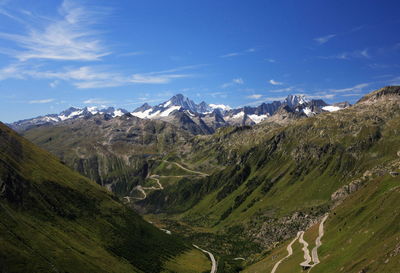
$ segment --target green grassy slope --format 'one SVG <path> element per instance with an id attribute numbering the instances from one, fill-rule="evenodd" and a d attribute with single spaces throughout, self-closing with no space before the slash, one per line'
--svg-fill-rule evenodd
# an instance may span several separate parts
<path id="1" fill-rule="evenodd" d="M 165 234 L 146 222 L 139 216 L 123 205 L 112 195 L 103 188 L 69 169 L 53 156 L 20 137 L 4 125 L 0 123 L 0 272 L 160 272 L 165 262 L 181 253 L 187 248 L 179 238 Z"/>
<path id="2" fill-rule="evenodd" d="M 363 188 L 350 197 L 332 211 L 325 225 L 325 233 L 322 239 L 322 245 L 319 249 L 320 264 L 316 265 L 312 270 L 313 273 L 356 272 L 376 272 L 395 273 L 399 272 L 400 266 L 400 179 L 387 174 L 374 179 Z M 243 273 L 270 272 L 276 262 L 287 255 L 286 248 L 288 242 L 284 242 L 258 262 L 247 267 Z M 294 253 L 290 259 L 285 260 L 280 264 L 276 273 L 285 273 L 304 272 L 299 264 L 304 260 L 302 251 L 293 247 Z M 317 233 L 314 227 L 306 232 L 305 240 L 309 243 L 309 250 L 313 248 Z"/>

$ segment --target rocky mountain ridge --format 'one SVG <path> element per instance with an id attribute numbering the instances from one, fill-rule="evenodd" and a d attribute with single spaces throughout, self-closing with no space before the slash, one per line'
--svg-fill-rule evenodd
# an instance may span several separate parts
<path id="1" fill-rule="evenodd" d="M 161 120 L 169 122 L 194 134 L 209 134 L 214 133 L 216 129 L 227 126 L 244 125 L 252 125 L 257 124 L 275 115 L 281 115 L 284 111 L 294 113 L 289 117 L 296 118 L 307 117 L 324 112 L 336 111 L 351 106 L 346 102 L 329 105 L 322 100 L 308 99 L 303 95 L 288 95 L 286 99 L 282 101 L 276 101 L 269 103 L 263 103 L 257 107 L 247 106 L 235 109 L 223 104 L 208 104 L 204 101 L 198 104 L 181 94 L 177 94 L 167 101 L 154 106 L 145 103 L 130 113 L 132 115 L 144 119 Z M 66 110 L 58 114 L 52 114 L 19 121 L 9 124 L 11 128 L 20 132 L 34 127 L 46 125 L 52 125 L 69 120 L 87 118 L 99 114 L 105 115 L 109 118 L 115 118 L 129 113 L 127 110 L 110 107 L 105 109 L 97 109 L 97 107 L 91 107 L 79 108 L 71 107 Z M 286 117 L 277 117 L 272 120 L 276 121 L 287 120 Z"/>

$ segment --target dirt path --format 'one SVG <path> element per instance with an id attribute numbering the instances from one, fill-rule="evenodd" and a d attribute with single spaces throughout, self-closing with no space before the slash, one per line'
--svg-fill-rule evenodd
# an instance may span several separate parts
<path id="1" fill-rule="evenodd" d="M 302 249 L 304 253 L 304 259 L 305 259 L 301 264 L 300 262 L 300 266 L 305 267 L 311 267 L 310 263 L 312 259 L 311 260 L 310 252 L 308 248 L 308 243 L 304 240 L 303 235 L 304 237 L 304 231 L 301 231 L 301 234 L 299 238 L 299 243 L 303 244 L 303 248 Z"/>
<path id="2" fill-rule="evenodd" d="M 319 227 L 319 234 L 315 241 L 315 246 L 311 252 L 311 257 L 308 247 L 309 244 L 304 240 L 304 231 L 299 231 L 294 239 L 290 243 L 287 248 L 288 255 L 283 258 L 276 263 L 272 269 L 271 273 L 275 273 L 278 267 L 284 260 L 288 258 L 293 254 L 292 245 L 298 240 L 303 246 L 302 250 L 304 253 L 304 261 L 299 266 L 310 268 L 309 273 L 315 265 L 319 264 L 320 262 L 318 255 L 318 249 L 322 244 L 321 240 L 324 234 L 324 223 L 330 214 L 326 214 L 321 221 Z M 309 263 L 314 262 L 311 264 Z"/>
<path id="3" fill-rule="evenodd" d="M 161 177 L 157 175 L 150 175 L 149 178 L 155 180 L 158 185 L 158 187 L 153 187 L 155 186 L 149 187 L 142 187 L 142 189 L 153 190 L 162 190 L 164 189 L 158 178 L 155 177 Z"/>
<path id="4" fill-rule="evenodd" d="M 165 178 L 170 177 L 181 178 L 191 176 L 195 176 L 195 175 L 191 175 L 171 176 L 160 176 L 155 174 L 151 175 L 152 174 L 148 173 L 147 178 L 155 180 L 158 186 L 158 187 L 153 186 L 149 187 L 144 187 L 140 185 L 139 185 L 132 189 L 140 191 L 143 195 L 143 197 L 133 197 L 127 196 L 123 197 L 123 198 L 128 200 L 129 204 L 131 199 L 139 200 L 143 200 L 147 198 L 147 194 L 146 194 L 145 190 L 163 190 L 164 188 L 158 178 L 167 177 Z M 172 164 L 174 164 L 180 168 L 188 172 L 194 173 L 197 176 L 207 176 L 209 175 L 201 172 L 190 170 L 175 162 L 171 162 L 164 160 L 162 161 Z"/>
<path id="5" fill-rule="evenodd" d="M 318 249 L 322 244 L 321 240 L 324 234 L 324 223 L 327 219 L 329 215 L 330 214 L 325 215 L 321 222 L 319 226 L 319 235 L 316 239 L 315 243 L 315 247 L 312 250 L 312 259 L 314 263 L 313 267 L 314 266 L 320 262 L 318 255 Z"/>
<path id="6" fill-rule="evenodd" d="M 166 160 L 162 160 L 165 162 L 172 164 L 174 164 L 180 168 L 188 172 L 194 173 L 202 176 L 209 176 L 208 174 L 196 171 L 191 170 L 186 168 L 180 164 L 176 162 L 170 162 Z"/>
<path id="7" fill-rule="evenodd" d="M 212 263 L 212 267 L 210 273 L 216 273 L 217 271 L 217 265 L 214 255 L 210 252 L 203 249 L 202 249 L 196 245 L 194 243 L 193 245 L 194 247 L 209 255 L 210 259 Z"/>
<path id="8" fill-rule="evenodd" d="M 293 253 L 292 245 L 297 241 L 301 234 L 301 232 L 300 230 L 297 234 L 297 235 L 289 244 L 286 249 L 287 249 L 288 255 L 283 258 L 276 263 L 273 268 L 271 272 L 271 273 L 275 273 L 279 265 L 286 259 L 290 257 Z"/>

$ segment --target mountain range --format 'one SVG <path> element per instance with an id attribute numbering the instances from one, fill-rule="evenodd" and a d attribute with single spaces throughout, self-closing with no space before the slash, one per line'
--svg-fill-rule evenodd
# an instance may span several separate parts
<path id="1" fill-rule="evenodd" d="M 84 118 L 88 118 L 94 115 L 103 115 L 110 119 L 124 115 L 129 113 L 134 116 L 144 119 L 152 119 L 163 120 L 174 124 L 195 134 L 209 134 L 214 133 L 217 128 L 233 125 L 252 125 L 257 124 L 275 115 L 280 116 L 273 119 L 276 121 L 284 121 L 288 116 L 295 117 L 309 117 L 324 112 L 336 111 L 351 106 L 346 102 L 329 105 L 322 100 L 308 100 L 304 95 L 289 95 L 284 101 L 275 101 L 271 103 L 263 103 L 256 107 L 247 106 L 234 109 L 222 104 L 208 104 L 204 101 L 198 104 L 181 94 L 177 94 L 167 101 L 152 107 L 146 103 L 131 112 L 124 109 L 116 109 L 112 107 L 104 109 L 98 109 L 94 107 L 77 108 L 71 107 L 64 111 L 58 114 L 51 114 L 30 119 L 21 120 L 8 125 L 16 131 L 23 131 L 38 126 L 55 124 L 69 120 Z"/>

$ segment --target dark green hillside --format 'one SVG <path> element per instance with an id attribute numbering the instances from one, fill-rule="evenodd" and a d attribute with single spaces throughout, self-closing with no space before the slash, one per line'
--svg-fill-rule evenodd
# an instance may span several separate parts
<path id="1" fill-rule="evenodd" d="M 182 242 L 173 235 L 167 235 L 146 222 L 139 216 L 123 205 L 112 195 L 95 183 L 79 175 L 61 163 L 55 157 L 31 144 L 0 123 L 0 272 L 161 272 L 164 262 L 183 252 L 186 248 Z"/>

